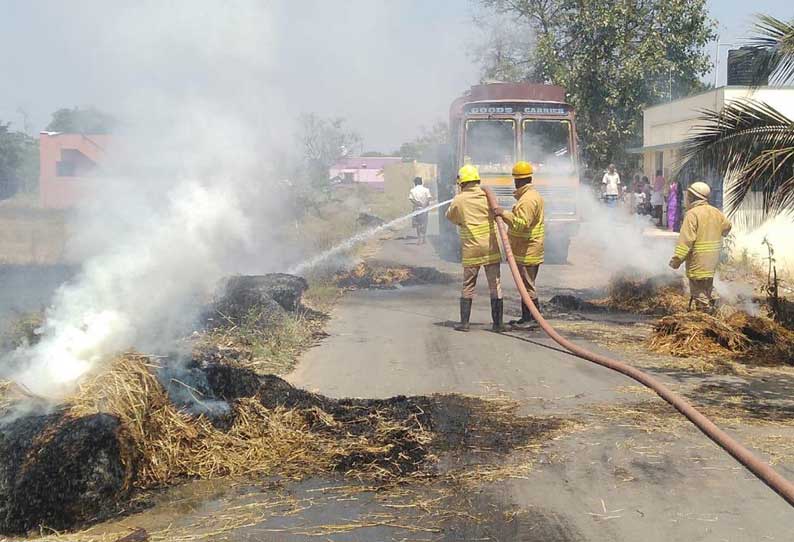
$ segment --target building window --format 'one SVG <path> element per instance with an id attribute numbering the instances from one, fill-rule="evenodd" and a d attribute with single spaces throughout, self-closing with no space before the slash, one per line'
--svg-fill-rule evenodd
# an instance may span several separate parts
<path id="1" fill-rule="evenodd" d="M 72 161 L 58 161 L 56 164 L 56 175 L 59 177 L 71 177 L 75 176 L 76 172 L 77 166 L 76 162 Z"/>

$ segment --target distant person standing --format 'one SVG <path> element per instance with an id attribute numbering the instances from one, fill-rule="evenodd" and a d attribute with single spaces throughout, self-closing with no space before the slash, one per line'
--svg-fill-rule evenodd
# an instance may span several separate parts
<path id="1" fill-rule="evenodd" d="M 690 292 L 690 308 L 694 302 L 695 309 L 711 313 L 716 310 L 719 299 L 713 289 L 714 276 L 719 263 L 723 237 L 729 234 L 732 226 L 723 213 L 708 203 L 710 188 L 705 182 L 695 182 L 688 189 L 684 197 L 687 209 L 674 253 L 669 264 L 671 268 L 678 269 L 682 263 L 686 261 L 686 274 L 689 280 Z"/>
<path id="2" fill-rule="evenodd" d="M 480 186 L 480 177 L 477 168 L 472 165 L 465 165 L 459 169 L 457 181 L 460 191 L 453 199 L 446 213 L 446 218 L 459 228 L 463 270 L 463 286 L 460 301 L 460 324 L 454 327 L 459 331 L 469 331 L 473 298 L 480 268 L 484 268 L 490 291 L 493 331 L 504 331 L 503 316 L 503 304 L 500 273 L 501 253 L 497 238 L 497 231 L 494 217 L 490 210 L 485 192 Z"/>
<path id="3" fill-rule="evenodd" d="M 662 174 L 662 170 L 657 170 L 653 185 L 651 197 L 652 215 L 656 221 L 656 225 L 660 227 L 662 226 L 663 209 L 664 201 L 665 180 Z"/>
<path id="4" fill-rule="evenodd" d="M 608 169 L 603 176 L 602 181 L 604 200 L 608 206 L 615 207 L 621 191 L 621 182 L 620 177 L 616 170 L 615 164 L 609 164 Z"/>
<path id="5" fill-rule="evenodd" d="M 415 177 L 414 182 L 414 186 L 409 193 L 409 200 L 412 204 L 415 212 L 429 207 L 433 200 L 432 194 L 428 188 L 423 185 L 423 179 L 420 177 Z M 412 217 L 412 226 L 416 229 L 418 245 L 426 243 L 426 234 L 428 218 L 428 212 L 423 212 Z"/>
<path id="6" fill-rule="evenodd" d="M 680 207 L 679 190 L 678 181 L 672 180 L 669 185 L 668 189 L 667 208 L 667 223 L 669 231 L 678 231 L 678 224 Z"/>
<path id="7" fill-rule="evenodd" d="M 517 201 L 510 212 L 499 208 L 494 212 L 508 224 L 510 246 L 519 270 L 522 281 L 534 305 L 539 309 L 536 281 L 539 269 L 544 259 L 544 237 L 545 233 L 544 210 L 544 199 L 532 185 L 533 167 L 529 162 L 521 161 L 515 164 L 512 170 L 516 190 L 514 196 Z M 531 325 L 536 323 L 528 306 L 522 302 L 522 318 L 510 322 L 511 325 Z"/>

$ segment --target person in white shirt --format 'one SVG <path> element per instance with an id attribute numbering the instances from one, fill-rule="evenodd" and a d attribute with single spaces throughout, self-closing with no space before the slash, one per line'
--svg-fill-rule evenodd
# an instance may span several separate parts
<path id="1" fill-rule="evenodd" d="M 414 182 L 414 187 L 410 190 L 408 199 L 412 204 L 415 212 L 416 211 L 426 208 L 433 202 L 432 194 L 428 188 L 423 185 L 423 181 L 421 177 L 415 177 Z M 416 215 L 412 218 L 412 224 L 417 233 L 417 244 L 422 244 L 426 243 L 426 234 L 428 217 L 428 213 L 424 212 Z"/>
<path id="2" fill-rule="evenodd" d="M 602 181 L 603 187 L 603 197 L 608 206 L 612 207 L 616 206 L 620 194 L 621 184 L 620 176 L 617 172 L 614 164 L 610 164 L 608 167 L 608 171 L 604 174 Z"/>

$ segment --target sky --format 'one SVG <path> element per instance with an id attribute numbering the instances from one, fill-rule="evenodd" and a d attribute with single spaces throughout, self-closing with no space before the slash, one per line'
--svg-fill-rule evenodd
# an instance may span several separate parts
<path id="1" fill-rule="evenodd" d="M 343 117 L 364 137 L 364 148 L 388 152 L 419 134 L 420 129 L 446 117 L 450 102 L 478 80 L 479 69 L 471 57 L 471 44 L 478 31 L 472 21 L 475 0 L 273 0 L 270 20 L 262 21 L 261 54 L 270 60 L 253 81 L 270 83 L 267 99 L 273 103 L 274 130 L 289 131 L 289 120 L 304 112 Z M 213 86 L 233 99 L 237 87 L 225 86 L 223 65 L 209 72 L 193 70 L 190 56 L 201 53 L 178 44 L 205 40 L 207 48 L 235 47 L 235 41 L 249 36 L 215 36 L 206 27 L 196 31 L 208 34 L 189 36 L 172 48 L 147 50 L 147 42 L 139 36 L 112 35 L 113 22 L 130 15 L 148 19 L 145 24 L 157 25 L 157 2 L 138 2 L 131 4 L 101 0 L 0 0 L 0 73 L 4 74 L 0 90 L 0 121 L 12 122 L 14 128 L 36 133 L 46 125 L 52 112 L 58 108 L 93 105 L 113 112 L 117 96 L 140 84 L 146 74 L 135 73 L 126 61 L 127 56 L 146 54 L 174 64 L 170 75 L 190 84 Z M 794 15 L 789 0 L 708 0 L 712 16 L 719 21 L 720 42 L 734 43 L 748 32 L 754 12 L 762 12 L 785 18 Z M 724 84 L 727 47 L 719 47 L 719 84 Z M 707 49 L 713 59 L 718 46 L 712 42 Z M 714 73 L 703 78 L 713 82 Z"/>

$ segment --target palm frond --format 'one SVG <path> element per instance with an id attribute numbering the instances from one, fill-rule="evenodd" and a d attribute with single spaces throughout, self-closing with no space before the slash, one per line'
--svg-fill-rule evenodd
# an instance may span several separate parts
<path id="1" fill-rule="evenodd" d="M 794 122 L 768 104 L 754 100 L 744 99 L 729 103 L 720 111 L 703 110 L 703 123 L 693 128 L 693 133 L 684 143 L 682 169 L 690 167 L 699 172 L 715 171 L 718 176 L 729 180 L 726 193 L 726 207 L 732 212 L 740 208 L 751 192 L 760 194 L 761 216 L 766 217 L 794 208 Z"/>
<path id="2" fill-rule="evenodd" d="M 768 15 L 759 15 L 754 26 L 755 36 L 748 40 L 748 46 L 760 54 L 754 56 L 756 63 L 753 74 L 755 85 L 767 79 L 773 84 L 785 84 L 790 81 L 794 80 L 794 21 L 786 22 Z"/>

